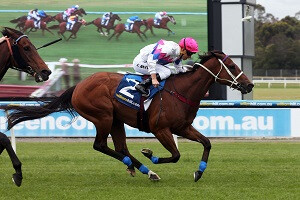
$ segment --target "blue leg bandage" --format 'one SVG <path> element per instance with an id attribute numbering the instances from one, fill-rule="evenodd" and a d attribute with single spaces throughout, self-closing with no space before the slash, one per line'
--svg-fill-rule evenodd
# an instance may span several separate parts
<path id="1" fill-rule="evenodd" d="M 208 164 L 204 161 L 201 161 L 199 167 L 199 171 L 204 172 L 205 168 L 206 170 L 207 165 Z"/>
<path id="2" fill-rule="evenodd" d="M 152 156 L 151 159 L 151 161 L 155 164 L 159 163 L 158 162 L 158 159 L 160 158 Z"/>
<path id="3" fill-rule="evenodd" d="M 148 174 L 149 170 L 146 166 L 142 165 L 141 165 L 139 169 L 139 171 L 143 173 L 144 174 Z"/>
<path id="4" fill-rule="evenodd" d="M 130 166 L 132 163 L 131 159 L 127 156 L 125 156 L 122 161 L 125 165 Z"/>

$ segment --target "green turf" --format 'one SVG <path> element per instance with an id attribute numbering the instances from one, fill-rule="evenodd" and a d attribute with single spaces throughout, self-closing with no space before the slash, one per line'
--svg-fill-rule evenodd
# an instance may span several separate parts
<path id="1" fill-rule="evenodd" d="M 92 150 L 92 142 L 50 143 L 31 143 L 21 142 L 17 144 L 18 154 L 23 163 L 24 183 L 19 189 L 11 181 L 12 167 L 6 151 L 0 157 L 0 199 L 124 199 L 246 199 L 298 199 L 300 195 L 299 185 L 300 175 L 300 146 L 300 142 L 226 142 L 212 141 L 212 148 L 207 168 L 202 178 L 196 184 L 193 180 L 193 173 L 198 167 L 203 147 L 199 144 L 188 142 L 179 142 L 179 149 L 181 153 L 181 159 L 175 164 L 154 165 L 138 151 L 145 146 L 154 149 L 154 156 L 169 156 L 168 152 L 157 142 L 129 142 L 128 146 L 132 154 L 162 178 L 160 182 L 152 182 L 138 171 L 136 177 L 131 177 L 125 172 L 126 166 L 120 162 L 107 156 Z"/>

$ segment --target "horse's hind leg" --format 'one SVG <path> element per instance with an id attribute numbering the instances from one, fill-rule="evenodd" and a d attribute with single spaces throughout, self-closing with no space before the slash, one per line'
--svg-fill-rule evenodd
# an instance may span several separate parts
<path id="1" fill-rule="evenodd" d="M 203 173 L 206 168 L 209 155 L 211 147 L 211 144 L 209 139 L 200 133 L 191 125 L 183 131 L 179 131 L 181 132 L 176 135 L 179 135 L 190 140 L 195 141 L 200 143 L 204 146 L 204 150 L 202 156 L 201 162 L 200 163 L 199 168 L 194 174 L 194 178 L 195 182 L 199 180 L 201 177 Z"/>
<path id="2" fill-rule="evenodd" d="M 107 39 L 110 40 L 116 35 L 116 32 L 115 32 Z"/>
<path id="3" fill-rule="evenodd" d="M 152 155 L 153 153 L 150 149 L 144 148 L 146 149 L 142 149 L 142 153 L 148 158 L 155 164 L 168 163 L 175 163 L 179 160 L 180 156 L 180 154 L 178 150 L 172 134 L 170 130 L 167 128 L 162 130 L 161 130 L 154 134 L 155 136 L 166 149 L 171 153 L 171 157 L 163 158 L 155 157 Z"/>
<path id="4" fill-rule="evenodd" d="M 124 127 L 124 123 L 118 120 L 114 120 L 112 128 L 110 133 L 112 137 L 113 143 L 114 141 L 115 150 L 120 153 L 127 156 L 131 159 L 132 163 L 132 165 L 128 166 L 127 170 L 131 176 L 135 176 L 135 171 L 134 166 L 138 169 L 144 174 L 148 174 L 150 179 L 153 180 L 159 180 L 160 178 L 158 175 L 150 170 L 148 170 L 146 166 L 145 166 L 141 163 L 134 157 L 129 153 L 126 142 L 126 135 Z"/>
<path id="5" fill-rule="evenodd" d="M 13 180 L 14 182 L 18 187 L 21 186 L 22 181 L 23 177 L 22 176 L 22 172 L 21 167 L 22 165 L 20 161 L 14 151 L 11 145 L 10 141 L 6 135 L 0 132 L 0 155 L 4 149 L 6 149 L 9 156 L 12 162 L 14 168 L 16 172 L 17 173 L 13 174 Z"/>

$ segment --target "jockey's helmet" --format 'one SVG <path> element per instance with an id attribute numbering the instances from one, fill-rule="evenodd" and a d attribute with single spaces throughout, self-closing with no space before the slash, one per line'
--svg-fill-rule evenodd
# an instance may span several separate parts
<path id="1" fill-rule="evenodd" d="M 189 37 L 185 38 L 182 38 L 179 43 L 179 45 L 180 47 L 185 49 L 190 52 L 195 53 L 199 52 L 198 51 L 198 45 L 197 41 L 193 38 Z"/>
<path id="2" fill-rule="evenodd" d="M 76 5 L 71 8 L 73 8 L 77 10 L 79 7 L 79 5 Z"/>
<path id="3" fill-rule="evenodd" d="M 46 13 L 42 10 L 39 10 L 38 12 L 38 16 L 39 15 L 43 17 L 46 17 Z"/>
<path id="4" fill-rule="evenodd" d="M 167 12 L 165 11 L 162 12 L 163 15 L 167 15 Z"/>

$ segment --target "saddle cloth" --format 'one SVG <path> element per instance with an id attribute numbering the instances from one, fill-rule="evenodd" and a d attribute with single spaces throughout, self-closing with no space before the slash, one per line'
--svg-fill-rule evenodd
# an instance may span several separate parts
<path id="1" fill-rule="evenodd" d="M 131 31 L 132 30 L 132 26 L 128 23 L 126 23 L 125 26 L 125 30 L 127 31 Z"/>
<path id="2" fill-rule="evenodd" d="M 140 108 L 140 105 L 141 93 L 139 92 L 135 89 L 135 85 L 139 84 L 142 80 L 143 79 L 141 75 L 129 74 L 125 74 L 123 78 L 120 82 L 115 93 L 114 97 L 120 102 L 128 106 L 137 110 L 141 109 Z M 160 82 L 160 86 L 156 88 L 151 85 L 149 88 L 150 93 L 144 102 L 144 110 L 146 111 L 149 107 L 152 100 L 156 93 L 163 89 L 165 82 L 165 80 L 164 80 Z"/>
<path id="3" fill-rule="evenodd" d="M 154 19 L 154 25 L 160 25 L 160 20 L 158 19 Z"/>

